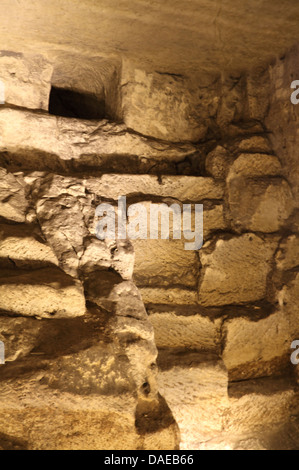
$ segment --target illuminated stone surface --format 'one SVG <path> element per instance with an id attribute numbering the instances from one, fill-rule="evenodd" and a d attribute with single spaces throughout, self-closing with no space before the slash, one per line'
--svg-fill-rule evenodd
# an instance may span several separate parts
<path id="1" fill-rule="evenodd" d="M 234 2 L 187 2 L 146 0 L 125 2 L 84 0 L 68 2 L 52 0 L 43 5 L 36 0 L 4 1 L 0 32 L 0 88 L 6 103 L 0 106 L 0 341 L 5 342 L 6 364 L 0 366 L 0 449 L 265 449 L 298 449 L 298 366 L 290 364 L 291 343 L 299 338 L 298 233 L 298 109 L 290 103 L 290 81 L 299 77 L 297 45 L 287 51 L 298 39 L 299 6 L 290 1 L 253 1 L 245 7 Z M 170 223 L 170 240 L 98 240 L 96 208 L 105 201 L 117 209 L 118 197 L 127 197 L 127 204 L 143 203 L 148 210 L 151 205 L 204 204 L 203 248 L 198 251 L 185 251 L 184 240 L 172 240 L 173 228 Z"/>

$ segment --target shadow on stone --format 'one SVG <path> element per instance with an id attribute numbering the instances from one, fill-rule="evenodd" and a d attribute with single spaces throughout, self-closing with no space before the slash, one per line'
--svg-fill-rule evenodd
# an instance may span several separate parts
<path id="1" fill-rule="evenodd" d="M 76 91 L 52 87 L 50 95 L 49 109 L 49 113 L 57 116 L 84 119 L 105 119 L 105 101 L 90 93 L 81 93 Z"/>
<path id="2" fill-rule="evenodd" d="M 28 448 L 28 444 L 27 442 L 20 439 L 17 439 L 8 435 L 1 433 L 0 434 L 0 450 L 8 451 L 15 450 L 29 450 Z"/>
<path id="3" fill-rule="evenodd" d="M 135 423 L 138 433 L 141 435 L 149 434 L 157 432 L 163 429 L 167 429 L 171 426 L 177 426 L 176 422 L 168 405 L 165 399 L 159 394 L 157 401 L 139 400 L 136 411 L 136 418 Z"/>

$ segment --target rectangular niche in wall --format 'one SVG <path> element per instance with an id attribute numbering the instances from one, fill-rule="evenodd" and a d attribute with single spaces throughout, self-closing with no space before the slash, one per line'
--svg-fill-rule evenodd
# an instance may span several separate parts
<path id="1" fill-rule="evenodd" d="M 94 94 L 85 93 L 69 89 L 57 88 L 52 86 L 49 103 L 49 113 L 58 116 L 83 119 L 103 119 L 106 117 L 105 110 L 105 97 L 104 92 L 102 97 Z"/>
<path id="2" fill-rule="evenodd" d="M 115 121 L 121 121 L 120 111 L 120 63 L 113 58 L 109 59 L 99 57 L 87 58 L 80 56 L 69 54 L 62 54 L 56 60 L 54 66 L 54 70 L 51 82 L 51 90 L 49 100 L 49 113 L 53 115 L 72 118 L 96 120 L 107 119 Z"/>

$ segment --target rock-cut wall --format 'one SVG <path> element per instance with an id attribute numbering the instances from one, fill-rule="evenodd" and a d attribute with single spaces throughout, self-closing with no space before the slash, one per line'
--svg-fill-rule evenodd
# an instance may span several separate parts
<path id="1" fill-rule="evenodd" d="M 293 367 L 290 361 L 291 343 L 298 338 L 298 267 L 299 263 L 297 181 L 288 164 L 297 157 L 280 146 L 280 131 L 288 124 L 282 120 L 280 129 L 275 128 L 275 106 L 279 106 L 271 87 L 279 87 L 279 65 L 247 75 L 214 77 L 203 83 L 182 76 L 144 72 L 114 58 L 88 58 L 59 54 L 51 62 L 40 55 L 5 52 L 0 53 L 0 78 L 5 87 L 5 103 L 0 108 L 0 339 L 5 345 L 5 365 L 0 365 L 0 448 L 53 449 L 149 449 L 268 448 L 294 446 L 296 430 L 291 417 L 298 414 L 298 398 Z M 198 251 L 186 251 L 182 240 L 99 240 L 95 234 L 97 206 L 103 202 L 117 206 L 119 196 L 127 197 L 127 204 L 204 204 L 204 246 Z"/>

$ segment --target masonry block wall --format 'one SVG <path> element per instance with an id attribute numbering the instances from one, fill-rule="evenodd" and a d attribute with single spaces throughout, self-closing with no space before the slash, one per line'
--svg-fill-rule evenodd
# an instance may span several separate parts
<path id="1" fill-rule="evenodd" d="M 138 70 L 128 62 L 105 57 L 87 58 L 63 54 L 50 61 L 41 55 L 1 52 L 0 57 L 0 79 L 5 83 L 6 103 L 0 107 L 0 337 L 6 348 L 6 365 L 0 367 L 0 448 L 57 449 L 137 449 L 272 448 L 278 443 L 292 448 L 297 436 L 298 395 L 295 368 L 290 364 L 291 344 L 299 335 L 298 149 L 293 107 L 287 77 L 291 69 L 298 73 L 296 48 L 267 68 L 243 75 L 214 77 L 203 83 L 194 78 Z M 98 240 L 95 235 L 96 207 L 103 201 L 117 206 L 119 196 L 126 196 L 128 204 L 204 204 L 204 245 L 199 251 L 185 251 L 183 240 Z"/>

